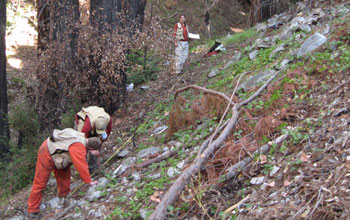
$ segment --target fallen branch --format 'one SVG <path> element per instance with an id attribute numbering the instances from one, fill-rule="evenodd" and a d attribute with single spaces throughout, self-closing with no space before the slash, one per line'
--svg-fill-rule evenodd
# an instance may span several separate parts
<path id="1" fill-rule="evenodd" d="M 250 198 L 251 194 L 250 194 L 244 198 L 240 201 L 232 206 L 230 208 L 226 209 L 224 213 L 227 214 L 231 212 L 236 208 L 240 206 L 239 205 L 243 203 Z"/>
<path id="2" fill-rule="evenodd" d="M 226 177 L 228 180 L 231 179 L 236 176 L 238 172 L 239 172 L 252 162 L 252 158 L 250 157 L 246 157 L 246 158 L 235 164 L 229 168 Z M 258 154 L 263 154 L 269 151 L 270 149 L 271 143 L 270 143 L 260 147 L 260 148 L 255 151 L 253 155 Z M 286 134 L 280 136 L 273 141 L 274 144 L 278 144 L 284 141 L 288 136 L 288 134 Z"/>
<path id="3" fill-rule="evenodd" d="M 276 72 L 269 80 L 254 93 L 251 97 L 244 101 L 236 104 L 231 101 L 225 94 L 205 89 L 201 87 L 197 86 L 193 86 L 185 87 L 186 89 L 181 89 L 176 92 L 175 95 L 180 91 L 183 91 L 190 88 L 198 89 L 203 91 L 209 91 L 222 97 L 229 101 L 233 105 L 232 110 L 232 116 L 228 122 L 222 133 L 204 150 L 202 154 L 198 155 L 191 165 L 180 174 L 180 175 L 168 190 L 161 201 L 156 207 L 154 211 L 149 218 L 149 220 L 156 220 L 165 219 L 168 206 L 174 203 L 177 199 L 179 195 L 188 183 L 189 181 L 195 174 L 199 172 L 202 166 L 209 158 L 216 149 L 221 146 L 232 133 L 232 131 L 236 124 L 238 119 L 238 113 L 239 108 L 248 103 L 258 96 L 279 73 L 280 72 Z"/>
<path id="4" fill-rule="evenodd" d="M 190 85 L 183 88 L 177 90 L 174 95 L 174 99 L 176 99 L 177 95 L 181 92 L 185 91 L 189 89 L 193 89 L 201 91 L 205 93 L 207 93 L 211 94 L 216 95 L 224 99 L 230 103 L 232 105 L 236 104 L 228 97 L 228 96 L 223 93 L 208 89 L 195 85 Z"/>

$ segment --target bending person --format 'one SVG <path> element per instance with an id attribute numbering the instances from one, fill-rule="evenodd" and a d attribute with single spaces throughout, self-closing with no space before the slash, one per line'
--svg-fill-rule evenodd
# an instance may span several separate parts
<path id="1" fill-rule="evenodd" d="M 95 106 L 91 106 L 83 109 L 75 115 L 75 124 L 74 129 L 85 134 L 85 137 L 98 137 L 104 142 L 109 136 L 111 132 L 112 128 L 112 121 L 108 113 L 106 113 L 104 109 L 100 107 Z M 88 161 L 89 169 L 90 173 L 93 173 L 100 165 L 100 158 L 91 154 L 88 155 L 89 159 Z"/>
<path id="2" fill-rule="evenodd" d="M 99 150 L 101 146 L 101 142 L 100 139 L 95 137 L 86 139 L 83 133 L 75 131 L 74 129 L 69 128 L 62 130 L 55 129 L 52 135 L 42 143 L 38 152 L 35 175 L 31 193 L 28 200 L 28 216 L 31 218 L 40 218 L 40 204 L 42 200 L 42 194 L 44 189 L 45 189 L 51 173 L 53 171 L 55 176 L 58 189 L 58 196 L 63 198 L 67 196 L 70 191 L 70 165 L 73 163 L 79 173 L 82 180 L 86 183 L 92 185 L 96 184 L 98 181 L 92 181 L 90 175 L 86 158 L 87 151 L 95 155 L 99 155 Z"/>

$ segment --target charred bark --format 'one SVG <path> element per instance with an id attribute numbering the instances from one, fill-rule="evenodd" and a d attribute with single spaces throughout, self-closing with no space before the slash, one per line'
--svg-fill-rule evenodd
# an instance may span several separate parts
<path id="1" fill-rule="evenodd" d="M 9 151 L 8 141 L 10 137 L 10 133 L 8 123 L 8 116 L 7 118 L 8 110 L 7 88 L 6 67 L 6 45 L 5 41 L 6 31 L 6 0 L 0 0 L 0 159 L 2 159 Z"/>

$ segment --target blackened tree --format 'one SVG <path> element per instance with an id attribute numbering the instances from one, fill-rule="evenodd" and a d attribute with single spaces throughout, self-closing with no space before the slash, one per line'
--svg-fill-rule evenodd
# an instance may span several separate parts
<path id="1" fill-rule="evenodd" d="M 61 113 L 67 110 L 67 100 L 71 85 L 73 83 L 72 79 L 76 73 L 77 48 L 79 17 L 79 0 L 57 0 L 53 1 L 47 0 L 38 0 L 37 4 L 38 18 L 38 35 L 39 63 L 38 74 L 39 84 L 36 102 L 36 106 L 40 119 L 42 129 L 52 129 L 59 126 Z"/>
<path id="2" fill-rule="evenodd" d="M 6 45 L 5 41 L 6 29 L 6 0 L 0 0 L 0 157 L 3 158 L 9 151 L 8 141 L 10 137 L 10 133 L 9 130 L 7 112 L 8 114 L 7 86 L 6 71 Z"/>

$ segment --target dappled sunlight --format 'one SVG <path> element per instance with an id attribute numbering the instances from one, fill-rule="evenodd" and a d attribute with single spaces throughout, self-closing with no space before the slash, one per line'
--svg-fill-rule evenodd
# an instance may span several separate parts
<path id="1" fill-rule="evenodd" d="M 17 69 L 21 69 L 23 68 L 22 64 L 22 60 L 15 58 L 8 58 L 8 59 L 7 61 L 10 66 Z"/>
<path id="2" fill-rule="evenodd" d="M 230 27 L 231 31 L 236 32 L 234 33 L 239 33 L 245 31 L 242 29 L 238 28 Z"/>

